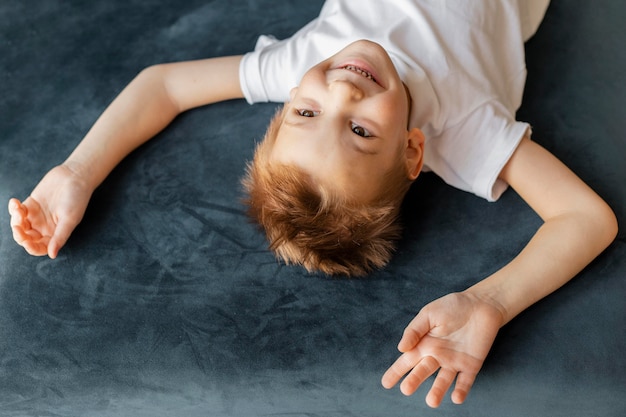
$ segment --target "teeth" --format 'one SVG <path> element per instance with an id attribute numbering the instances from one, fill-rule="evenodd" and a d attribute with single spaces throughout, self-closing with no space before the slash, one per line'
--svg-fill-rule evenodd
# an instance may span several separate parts
<path id="1" fill-rule="evenodd" d="M 358 67 L 351 65 L 349 65 L 344 67 L 344 69 L 352 71 L 357 73 L 373 81 L 375 81 L 375 80 L 372 75 L 368 72 Z"/>

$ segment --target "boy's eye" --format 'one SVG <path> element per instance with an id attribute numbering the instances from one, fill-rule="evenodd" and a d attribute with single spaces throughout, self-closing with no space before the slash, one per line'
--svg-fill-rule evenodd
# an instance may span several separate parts
<path id="1" fill-rule="evenodd" d="M 357 124 L 352 122 L 351 124 L 351 128 L 352 132 L 362 137 L 371 137 L 372 135 L 369 131 L 361 126 L 357 125 Z"/>
<path id="2" fill-rule="evenodd" d="M 320 113 L 315 111 L 307 109 L 297 109 L 297 114 L 303 117 L 316 117 Z"/>
<path id="3" fill-rule="evenodd" d="M 352 132 L 359 136 L 367 138 L 373 136 L 368 130 L 361 126 L 351 121 L 351 128 Z M 296 113 L 300 116 L 309 118 L 316 117 L 320 114 L 318 111 L 307 109 L 296 109 Z"/>

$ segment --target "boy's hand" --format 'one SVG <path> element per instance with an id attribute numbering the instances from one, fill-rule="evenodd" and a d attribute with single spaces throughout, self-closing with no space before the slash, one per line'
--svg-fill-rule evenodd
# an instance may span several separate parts
<path id="1" fill-rule="evenodd" d="M 74 229 L 82 219 L 91 195 L 92 191 L 78 174 L 67 166 L 61 165 L 50 170 L 33 191 L 31 195 L 23 203 L 14 198 L 9 201 L 9 209 L 14 240 L 30 254 L 36 256 L 47 255 L 54 260 Z"/>
<path id="2" fill-rule="evenodd" d="M 432 387 L 426 398 L 427 404 L 432 407 L 438 407 L 448 389 L 456 378 L 455 388 L 451 400 L 458 405 L 464 401 L 503 322 L 503 312 L 495 305 L 482 300 L 467 292 L 449 294 L 425 306 L 406 328 L 397 349 L 403 353 L 382 377 L 382 385 L 388 389 L 394 386 L 402 377 L 406 375 L 400 387 L 405 396 L 413 394 L 422 383 L 439 369 Z"/>

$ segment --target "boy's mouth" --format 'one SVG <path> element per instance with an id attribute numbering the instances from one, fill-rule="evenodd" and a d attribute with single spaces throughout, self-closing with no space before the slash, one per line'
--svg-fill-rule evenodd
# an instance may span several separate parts
<path id="1" fill-rule="evenodd" d="M 366 78 L 378 84 L 378 82 L 371 73 L 364 69 L 356 66 L 354 65 L 347 65 L 343 67 L 341 67 L 342 69 L 351 71 L 361 75 Z"/>

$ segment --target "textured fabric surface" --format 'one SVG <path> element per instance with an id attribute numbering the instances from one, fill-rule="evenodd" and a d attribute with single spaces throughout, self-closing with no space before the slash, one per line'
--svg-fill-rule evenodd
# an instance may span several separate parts
<path id="1" fill-rule="evenodd" d="M 568 285 L 530 308 L 502 329 L 465 405 L 455 407 L 447 397 L 440 409 L 432 412 L 424 402 L 426 387 L 407 399 L 396 389 L 385 391 L 378 382 L 397 354 L 395 348 L 404 327 L 424 304 L 446 293 L 466 288 L 508 262 L 523 246 L 541 222 L 511 190 L 493 204 L 445 185 L 433 175 L 424 175 L 411 190 L 405 205 L 406 234 L 390 266 L 362 280 L 330 279 L 278 264 L 266 248 L 264 237 L 244 216 L 238 179 L 275 106 L 233 101 L 191 111 L 121 164 L 95 194 L 84 220 L 56 260 L 30 257 L 12 241 L 7 210 L 0 211 L 0 416 L 490 416 L 626 416 L 626 310 L 626 242 L 623 228 L 614 244 Z M 113 0 L 94 2 L 47 0 L 24 0 L 0 3 L 0 201 L 4 205 L 12 195 L 24 199 L 44 173 L 65 158 L 116 94 L 144 67 L 154 63 L 242 53 L 252 49 L 259 33 L 288 36 L 319 12 L 321 0 L 306 2 L 178 0 Z M 626 53 L 624 49 L 626 8 L 621 2 L 553 1 L 535 38 L 527 45 L 529 77 L 520 119 L 533 123 L 535 139 L 562 159 L 609 202 L 623 225 L 626 215 L 626 120 L 624 113 Z"/>

